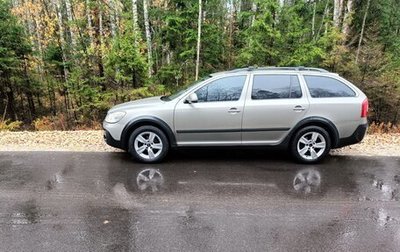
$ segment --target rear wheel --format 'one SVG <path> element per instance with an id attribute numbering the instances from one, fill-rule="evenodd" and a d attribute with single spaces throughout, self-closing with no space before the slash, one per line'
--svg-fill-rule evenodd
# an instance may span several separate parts
<path id="1" fill-rule="evenodd" d="M 331 146 L 331 141 L 328 132 L 324 129 L 320 127 L 316 126 L 309 126 L 300 130 L 296 133 L 290 146 L 292 155 L 300 162 L 305 163 L 316 163 L 320 161 L 329 153 Z"/>
<path id="2" fill-rule="evenodd" d="M 169 148 L 169 143 L 167 138 L 165 134 L 159 129 L 153 126 L 142 126 L 133 131 L 130 137 L 129 142 L 129 153 L 137 160 L 141 162 L 148 163 L 155 163 L 160 161 L 167 155 Z"/>

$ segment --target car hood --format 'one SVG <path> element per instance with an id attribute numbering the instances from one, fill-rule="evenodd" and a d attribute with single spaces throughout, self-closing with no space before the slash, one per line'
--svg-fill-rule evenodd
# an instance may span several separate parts
<path id="1" fill-rule="evenodd" d="M 117 105 L 113 107 L 109 110 L 109 114 L 111 112 L 122 111 L 134 108 L 138 108 L 150 106 L 160 105 L 165 103 L 165 102 L 161 100 L 161 96 L 156 96 L 158 97 L 153 97 L 137 100 L 124 103 Z"/>

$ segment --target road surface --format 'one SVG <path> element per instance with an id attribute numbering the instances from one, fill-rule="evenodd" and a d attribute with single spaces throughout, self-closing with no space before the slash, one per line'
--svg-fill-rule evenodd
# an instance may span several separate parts
<path id="1" fill-rule="evenodd" d="M 302 165 L 293 163 L 288 157 L 273 153 L 268 155 L 258 150 L 220 150 L 196 151 L 177 151 L 163 164 L 149 165 L 135 163 L 124 153 L 40 152 L 0 152 L 0 251 L 7 251 L 400 251 L 400 157 L 329 157 L 324 163 L 317 165 Z"/>

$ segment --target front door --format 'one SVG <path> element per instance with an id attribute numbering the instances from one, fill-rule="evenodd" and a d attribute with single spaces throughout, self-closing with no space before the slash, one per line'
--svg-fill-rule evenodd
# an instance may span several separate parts
<path id="1" fill-rule="evenodd" d="M 185 102 L 185 98 L 178 102 L 175 111 L 174 122 L 178 145 L 182 146 L 199 145 L 224 145 L 241 144 L 241 125 L 243 113 L 245 96 L 244 87 L 247 79 L 247 75 L 234 75 L 236 76 L 223 77 L 212 80 L 195 91 L 198 97 L 198 102 L 190 104 Z"/>

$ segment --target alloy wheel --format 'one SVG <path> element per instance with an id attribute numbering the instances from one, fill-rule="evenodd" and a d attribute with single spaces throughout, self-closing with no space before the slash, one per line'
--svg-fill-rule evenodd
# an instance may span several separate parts
<path id="1" fill-rule="evenodd" d="M 134 148 L 136 153 L 141 157 L 146 160 L 150 161 L 156 159 L 162 152 L 163 147 L 163 143 L 160 137 L 156 133 L 149 131 L 144 131 L 137 135 L 134 142 Z"/>
<path id="2" fill-rule="evenodd" d="M 327 145 L 326 140 L 322 134 L 318 132 L 312 131 L 306 133 L 300 137 L 297 143 L 297 151 L 302 158 L 306 160 L 310 160 L 310 161 L 318 159 L 323 154 L 325 150 Z"/>

